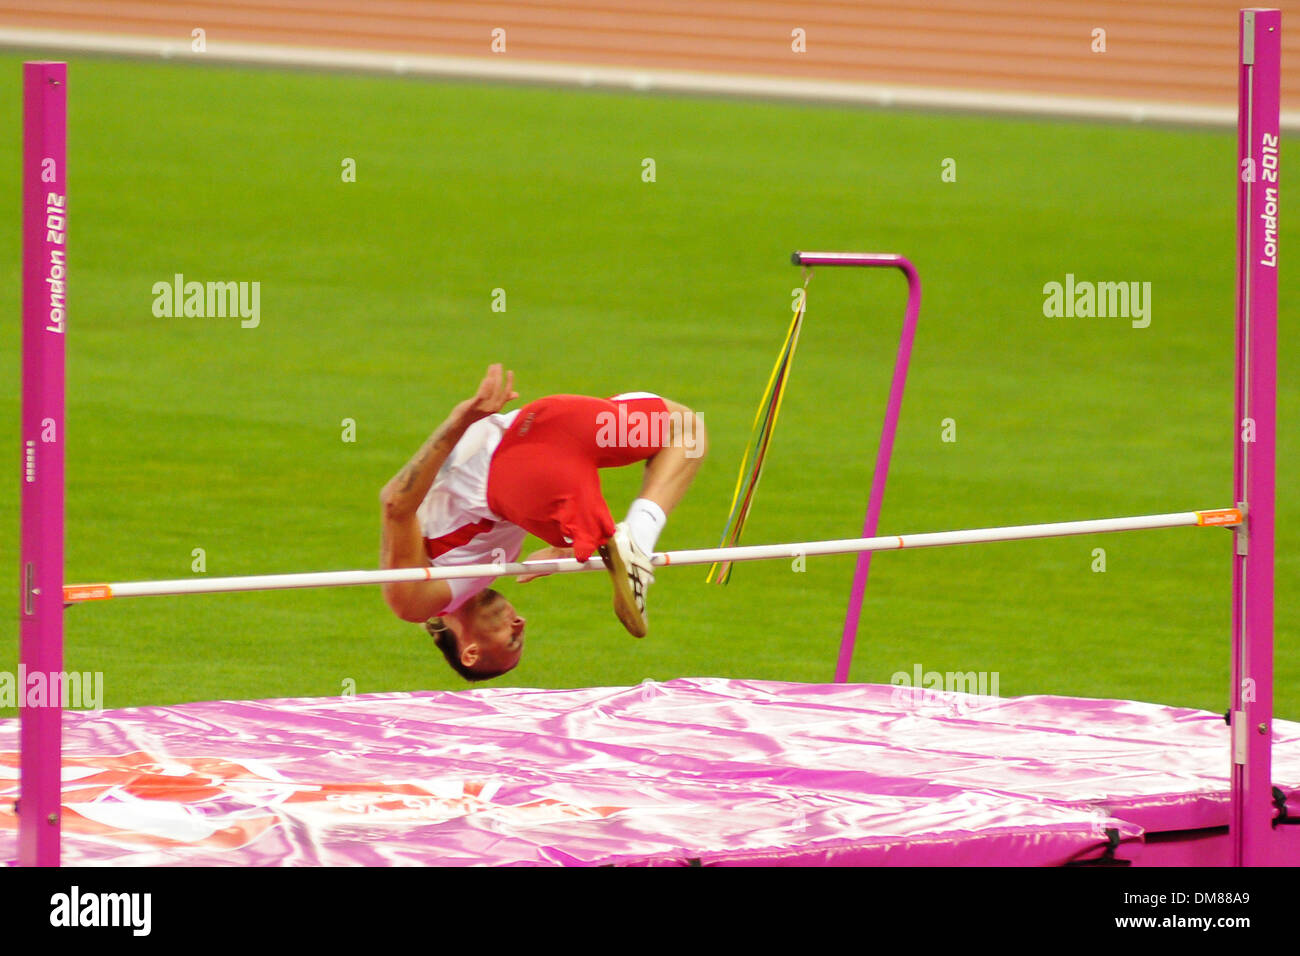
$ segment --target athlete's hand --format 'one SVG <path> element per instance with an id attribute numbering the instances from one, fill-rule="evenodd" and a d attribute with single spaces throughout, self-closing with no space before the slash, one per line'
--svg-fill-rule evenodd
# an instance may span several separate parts
<path id="1" fill-rule="evenodd" d="M 513 390 L 513 371 L 503 373 L 503 367 L 499 362 L 490 366 L 474 397 L 469 400 L 466 406 L 466 415 L 473 422 L 498 412 L 510 401 L 519 397 L 518 393 Z"/>
<path id="2" fill-rule="evenodd" d="M 565 548 L 547 547 L 528 556 L 525 561 L 542 560 L 554 560 L 574 557 L 574 552 L 572 548 Z M 517 576 L 518 583 L 524 583 L 543 576 L 547 576 L 550 572 L 541 571 L 534 573 L 526 574 Z"/>

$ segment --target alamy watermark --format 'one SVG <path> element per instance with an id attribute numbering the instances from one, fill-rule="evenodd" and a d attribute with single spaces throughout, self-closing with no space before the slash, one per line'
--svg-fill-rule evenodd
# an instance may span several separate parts
<path id="1" fill-rule="evenodd" d="M 703 414 L 691 411 L 647 411 L 640 409 L 629 409 L 626 403 L 618 402 L 618 412 L 602 411 L 596 415 L 597 433 L 596 440 L 598 447 L 641 448 L 683 447 L 687 458 L 702 457 L 705 453 L 706 443 Z"/>
<path id="2" fill-rule="evenodd" d="M 926 705 L 954 706 L 959 710 L 967 710 L 980 703 L 999 699 L 1000 672 L 975 671 L 951 672 L 926 671 L 919 662 L 913 666 L 912 672 L 900 671 L 891 675 L 890 684 L 895 688 L 891 696 L 891 704 L 901 709 L 911 709 Z"/>
<path id="3" fill-rule="evenodd" d="M 1051 281 L 1043 285 L 1043 315 L 1047 317 L 1103 317 L 1131 318 L 1133 328 L 1147 328 L 1151 321 L 1151 282 L 1106 282 L 1076 281 L 1073 273 L 1067 273 L 1064 283 Z"/>
<path id="4" fill-rule="evenodd" d="M 65 709 L 75 709 L 99 712 L 103 710 L 103 672 L 61 672 L 28 671 L 25 664 L 20 664 L 18 672 L 0 671 L 0 708 L 38 708 L 59 706 Z"/>
<path id="5" fill-rule="evenodd" d="M 51 896 L 49 922 L 52 927 L 79 928 L 93 927 L 100 928 L 110 927 L 127 928 L 137 937 L 150 935 L 152 894 L 148 892 L 85 892 L 77 885 L 72 885 L 67 893 L 57 893 Z"/>
<path id="6" fill-rule="evenodd" d="M 234 281 L 185 281 L 184 274 L 174 274 L 172 281 L 161 281 L 154 283 L 151 290 L 154 297 L 152 312 L 155 317 L 164 318 L 194 317 L 203 318 L 240 317 L 242 328 L 256 328 L 260 323 L 260 282 Z"/>

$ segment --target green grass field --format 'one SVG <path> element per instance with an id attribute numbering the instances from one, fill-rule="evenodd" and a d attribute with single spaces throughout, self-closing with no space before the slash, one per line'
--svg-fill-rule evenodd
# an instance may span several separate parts
<path id="1" fill-rule="evenodd" d="M 793 248 L 897 250 L 918 264 L 926 294 L 880 530 L 906 532 L 1230 506 L 1233 420 L 1234 133 L 1129 127 L 80 59 L 71 62 L 68 580 L 75 582 L 188 576 L 198 547 L 209 575 L 374 567 L 378 551 L 378 491 L 494 360 L 508 364 L 525 399 L 553 392 L 659 391 L 704 412 L 713 452 L 660 542 L 667 549 L 716 545 L 754 410 L 789 319 Z M 1003 695 L 1045 693 L 1147 700 L 1224 711 L 1229 687 L 1230 534 L 1214 528 L 1173 530 L 880 555 L 874 560 L 853 680 L 885 683 L 895 671 L 994 671 Z M 375 588 L 121 600 L 67 612 L 67 669 L 104 672 L 106 706 L 463 687 L 421 629 L 392 618 Z M 502 587 L 529 619 L 529 653 L 502 685 L 564 687 L 700 676 L 829 681 L 854 561 L 845 557 L 739 566 L 729 587 L 705 586 L 702 568 L 663 572 L 651 594 L 651 636 L 636 642 L 614 620 L 603 575 L 578 575 Z M 860 530 L 905 297 L 898 274 L 821 269 L 811 282 L 807 323 L 746 543 L 852 536 Z M 0 95 L 9 106 L 1 148 L 0 235 L 4 444 L 16 454 L 0 496 L 0 566 L 18 568 L 20 61 L 0 56 Z M 1297 274 L 1282 271 L 1277 713 L 1300 719 L 1297 505 Z M 154 318 L 152 285 L 174 276 L 261 283 L 261 326 L 245 330 L 236 319 Z M 1123 318 L 1044 318 L 1043 286 L 1070 273 L 1081 280 L 1151 282 L 1152 324 L 1140 330 Z M 618 519 L 637 488 L 638 473 L 606 472 L 605 492 Z M 16 612 L 11 612 L 0 670 L 17 669 Z M 1300 238 L 1291 201 L 1281 215 L 1283 256 Z M 942 420 L 956 420 L 957 442 L 941 441 Z M 356 183 L 341 181 L 344 158 L 356 160 Z M 506 312 L 492 311 L 493 289 L 506 290 Z M 1105 548 L 1105 573 L 1093 571 L 1093 548 Z M 956 183 L 940 178 L 947 158 L 956 160 Z M 655 160 L 655 182 L 642 181 L 643 159 Z M 344 419 L 355 420 L 356 441 L 342 441 Z"/>

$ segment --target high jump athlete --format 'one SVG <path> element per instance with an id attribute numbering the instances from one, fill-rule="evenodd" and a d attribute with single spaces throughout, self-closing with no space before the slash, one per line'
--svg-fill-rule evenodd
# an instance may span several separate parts
<path id="1" fill-rule="evenodd" d="M 607 399 L 578 395 L 544 396 L 507 414 L 501 409 L 518 395 L 513 389 L 513 373 L 493 364 L 473 397 L 458 404 L 408 463 L 382 490 L 381 568 L 399 568 L 516 562 L 528 532 L 549 544 L 528 559 L 574 558 L 584 561 L 599 552 L 612 577 L 615 612 L 628 631 L 639 638 L 647 633 L 645 594 L 654 579 L 650 557 L 669 514 L 682 498 L 708 449 L 703 417 L 685 406 L 646 392 L 626 393 Z M 453 669 L 469 681 L 490 679 L 514 669 L 523 653 L 525 621 L 510 601 L 490 587 L 493 577 L 384 584 L 386 604 L 402 620 L 424 624 Z M 630 465 L 645 460 L 644 481 L 623 522 L 615 525 L 601 491 L 598 469 Z M 521 583 L 541 575 L 520 576 Z"/>

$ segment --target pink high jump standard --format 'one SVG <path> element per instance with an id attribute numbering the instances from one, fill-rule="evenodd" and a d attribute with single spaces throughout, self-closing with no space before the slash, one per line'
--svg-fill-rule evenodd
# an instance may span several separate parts
<path id="1" fill-rule="evenodd" d="M 28 673 L 53 674 L 63 670 L 63 610 L 65 415 L 65 377 L 67 241 L 66 130 L 67 64 L 38 62 L 24 65 L 23 224 L 23 448 L 20 592 L 20 669 Z M 19 829 L 19 861 L 25 865 L 58 865 L 59 859 L 61 709 L 56 705 L 21 709 L 22 824 Z"/>
<path id="2" fill-rule="evenodd" d="M 805 553 L 859 553 L 834 685 L 687 679 L 633 688 L 366 695 L 344 699 L 220 702 L 63 715 L 56 697 L 0 723 L 0 861 L 57 866 L 63 820 L 67 863 L 492 863 L 501 864 L 1004 863 L 1042 865 L 1090 862 L 1263 864 L 1300 861 L 1300 828 L 1274 825 L 1300 793 L 1300 725 L 1271 719 L 1280 17 L 1276 9 L 1241 12 L 1240 184 L 1238 221 L 1237 422 L 1235 509 L 875 538 L 919 309 L 917 271 L 900 255 L 796 252 L 801 265 L 896 267 L 906 274 L 910 294 L 861 538 L 800 545 Z M 1088 533 L 1215 524 L 1234 530 L 1231 731 L 1220 716 L 1150 704 L 1037 697 L 1012 699 L 846 683 L 872 551 Z M 65 587 L 63 576 L 65 285 L 67 271 L 66 72 L 64 64 L 32 63 L 25 66 L 23 515 L 20 598 L 22 671 L 61 673 L 63 602 L 139 595 L 371 583 L 390 572 L 350 572 Z M 715 561 L 715 550 L 657 554 L 660 566 Z M 731 548 L 733 560 L 787 556 L 792 545 Z M 556 572 L 596 569 L 557 561 Z M 1230 740 L 1230 776 L 1218 764 Z"/>

